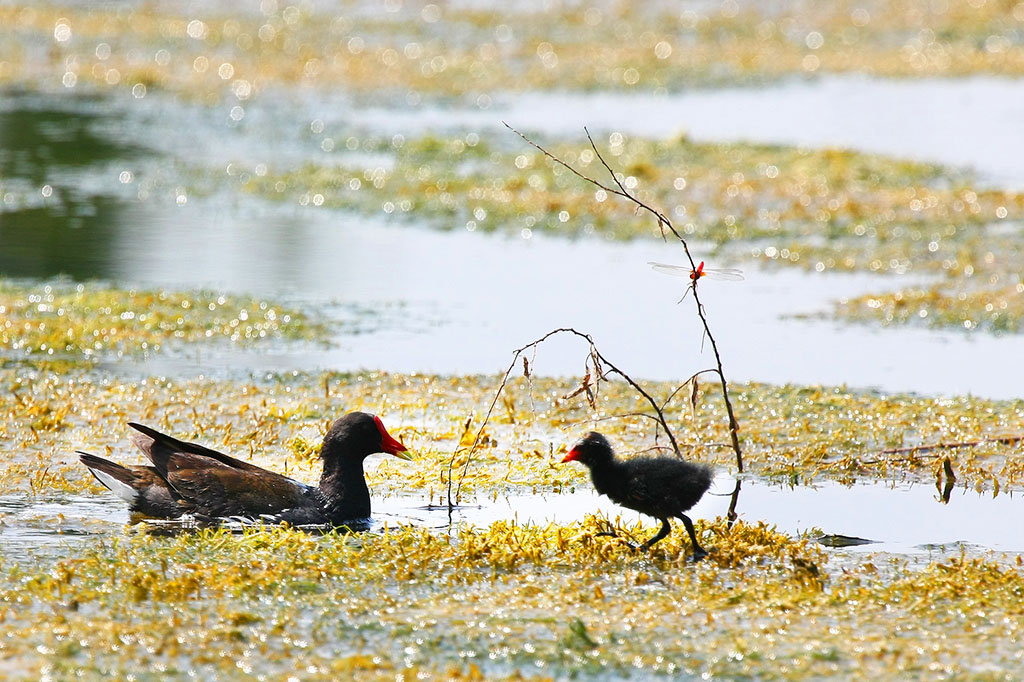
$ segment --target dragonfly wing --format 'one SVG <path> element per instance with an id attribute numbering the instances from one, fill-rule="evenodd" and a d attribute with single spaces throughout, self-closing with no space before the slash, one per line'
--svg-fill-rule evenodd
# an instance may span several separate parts
<path id="1" fill-rule="evenodd" d="M 688 267 L 674 265 L 655 262 L 648 262 L 648 263 L 654 271 L 664 274 L 680 277 L 685 277 L 690 278 L 691 274 L 694 271 Z"/>
<path id="2" fill-rule="evenodd" d="M 742 281 L 744 278 L 742 270 L 734 268 L 723 268 L 721 269 L 705 269 L 703 274 L 712 279 L 727 281 Z"/>

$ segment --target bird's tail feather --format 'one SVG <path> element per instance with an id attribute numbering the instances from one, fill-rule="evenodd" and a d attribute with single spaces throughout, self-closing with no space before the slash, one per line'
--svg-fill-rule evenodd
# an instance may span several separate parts
<path id="1" fill-rule="evenodd" d="M 110 490 L 119 497 L 131 503 L 135 500 L 139 493 L 131 484 L 135 479 L 135 474 L 127 468 L 108 460 L 80 451 L 76 451 L 81 462 L 87 467 L 98 482 Z"/>

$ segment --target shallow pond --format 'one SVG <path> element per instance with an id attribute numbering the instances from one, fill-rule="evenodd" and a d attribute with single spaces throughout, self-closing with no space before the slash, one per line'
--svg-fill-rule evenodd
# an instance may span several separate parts
<path id="1" fill-rule="evenodd" d="M 758 480 L 745 480 L 741 487 L 737 508 L 738 517 L 749 521 L 763 520 L 789 535 L 832 536 L 842 536 L 870 541 L 844 550 L 908 554 L 953 551 L 959 553 L 961 546 L 1010 552 L 1024 552 L 1024 531 L 1006 526 L 1004 520 L 1020 513 L 1024 505 L 1021 496 L 981 494 L 958 487 L 953 490 L 948 503 L 942 503 L 935 486 L 924 484 L 857 483 L 849 486 L 825 480 L 810 486 L 780 486 Z M 509 517 L 532 523 L 579 521 L 587 514 L 599 512 L 614 520 L 618 515 L 626 522 L 645 518 L 587 490 L 568 495 L 509 497 L 479 511 L 486 522 Z M 734 480 L 719 476 L 710 492 L 687 514 L 696 519 L 710 519 L 727 514 Z M 684 533 L 681 524 L 675 524 L 673 532 Z M 468 519 L 478 523 L 474 512 L 468 512 Z"/>
<path id="2" fill-rule="evenodd" d="M 764 679 L 802 670 L 814 680 L 856 671 L 872 674 L 1010 670 L 1019 636 L 1019 570 L 1000 553 L 1024 551 L 1019 496 L 954 488 L 946 504 L 931 484 L 869 483 L 786 487 L 745 479 L 737 506 L 741 520 L 773 524 L 788 538 L 753 528 L 706 544 L 720 556 L 692 567 L 674 559 L 607 556 L 598 542 L 579 555 L 551 542 L 570 523 L 595 514 L 630 525 L 638 518 L 581 486 L 571 493 L 497 496 L 449 513 L 409 497 L 375 498 L 375 530 L 411 525 L 417 532 L 394 542 L 313 541 L 272 533 L 214 542 L 122 541 L 129 518 L 123 502 L 109 495 L 0 497 L 0 559 L 10 577 L 0 675 L 119 678 L 141 667 L 155 676 L 230 679 L 264 666 L 271 677 L 295 670 L 311 679 L 338 679 L 385 666 L 378 674 L 451 666 L 468 679 L 521 672 L 616 680 L 625 674 Z M 308 93 L 300 97 L 249 102 L 241 124 L 230 121 L 227 108 L 207 109 L 150 96 L 141 101 L 6 97 L 0 105 L 0 166 L 9 192 L 35 198 L 0 215 L 0 272 L 27 278 L 99 278 L 131 286 L 206 287 L 268 295 L 318 310 L 343 323 L 333 349 L 277 345 L 260 352 L 202 348 L 109 362 L 100 369 L 131 375 L 237 374 L 303 368 L 414 370 L 459 374 L 502 371 L 516 348 L 555 327 L 571 325 L 593 334 L 603 353 L 636 376 L 677 380 L 712 364 L 687 302 L 676 306 L 685 282 L 651 273 L 647 260 L 680 261 L 679 251 L 661 243 L 502 237 L 405 227 L 310 207 L 281 206 L 214 188 L 208 197 L 181 192 L 178 185 L 233 162 L 249 169 L 274 158 L 305 159 L 320 153 L 308 132 L 312 120 L 384 133 L 420 126 L 506 135 L 500 118 L 544 134 L 578 133 L 580 126 L 667 135 L 684 127 L 696 136 L 850 146 L 973 165 L 993 182 L 1019 183 L 1022 154 L 981 152 L 1020 108 L 1019 95 L 1007 92 L 981 109 L 958 101 L 1014 86 L 996 79 L 947 83 L 931 129 L 900 113 L 928 106 L 928 84 L 828 78 L 749 91 L 700 92 L 652 99 L 589 95 L 533 95 L 494 101 L 489 109 L 423 104 L 410 115 Z M 743 283 L 704 283 L 701 289 L 731 380 L 845 384 L 882 390 L 1018 396 L 1019 339 L 976 334 L 872 328 L 790 317 L 878 287 L 879 277 L 749 270 Z M 534 369 L 550 375 L 582 374 L 585 348 L 554 342 L 537 353 Z M 724 476 L 691 514 L 704 528 L 726 512 L 733 482 Z M 797 547 L 791 536 L 820 533 L 872 541 L 850 548 Z M 497 538 L 510 518 L 531 529 L 557 521 L 555 533 Z M 870 553 L 895 557 L 880 581 Z M 544 558 L 532 565 L 515 550 L 521 540 Z M 819 567 L 820 552 L 841 558 L 839 571 Z M 463 545 L 443 542 L 451 519 Z M 669 545 L 684 536 L 677 523 Z"/>
<path id="3" fill-rule="evenodd" d="M 426 105 L 418 109 L 375 108 L 364 110 L 354 106 L 344 112 L 350 121 L 373 129 L 400 132 L 452 129 L 501 130 L 500 121 L 540 135 L 578 136 L 585 144 L 584 125 L 594 132 L 617 132 L 648 137 L 666 137 L 684 133 L 699 141 L 739 141 L 813 147 L 838 147 L 973 169 L 996 187 L 1024 188 L 1024 137 L 1019 132 L 1024 113 L 1024 82 L 1014 78 L 979 77 L 956 79 L 885 79 L 853 74 L 788 79 L 768 86 L 692 90 L 674 94 L 545 92 L 497 96 L 487 110 Z"/>
<path id="4" fill-rule="evenodd" d="M 294 225 L 288 260 L 238 256 L 232 264 L 213 254 L 190 258 L 193 269 L 208 264 L 210 276 L 235 275 L 224 287 L 259 293 L 263 286 L 288 287 L 302 303 L 335 302 L 360 333 L 339 337 L 336 348 L 254 353 L 203 350 L 188 358 L 153 358 L 150 370 L 166 374 L 210 372 L 229 364 L 243 370 L 386 367 L 393 370 L 441 373 L 489 373 L 505 369 L 515 349 L 557 327 L 570 326 L 591 334 L 604 354 L 634 376 L 668 380 L 684 378 L 714 363 L 708 347 L 702 354 L 701 333 L 689 299 L 677 306 L 685 281 L 658 275 L 646 266 L 648 260 L 679 261 L 675 249 L 657 242 L 609 243 L 595 240 L 572 242 L 535 236 L 529 241 L 368 225 L 365 219 L 339 229 L 336 217 Z M 701 292 L 730 379 L 776 383 L 839 384 L 893 391 L 1017 397 L 1020 388 L 1006 381 L 1006 369 L 1015 365 L 1021 347 L 1017 338 L 917 329 L 878 329 L 789 316 L 823 310 L 831 300 L 867 292 L 879 282 L 870 275 L 811 276 L 797 271 L 748 271 L 744 283 L 709 282 Z M 581 374 L 586 349 L 574 342 L 556 340 L 539 350 L 533 367 L 543 375 Z M 168 263 L 138 263 L 124 277 L 180 286 L 174 257 Z M 181 259 L 210 237 L 198 224 L 191 245 L 180 224 L 176 237 L 153 247 L 163 255 L 181 247 Z"/>
<path id="5" fill-rule="evenodd" d="M 440 126 L 503 136 L 502 117 L 544 134 L 571 131 L 580 115 L 593 116 L 592 127 L 665 134 L 682 126 L 709 137 L 734 138 L 751 130 L 744 115 L 818 136 L 788 141 L 884 148 L 895 123 L 849 126 L 820 112 L 841 94 L 871 104 L 883 96 L 909 107 L 925 93 L 943 91 L 953 106 L 936 111 L 936 137 L 963 139 L 955 123 L 997 140 L 1021 104 L 1014 81 L 995 79 L 923 83 L 835 77 L 747 91 L 703 91 L 657 99 L 608 95 L 526 95 L 482 109 L 427 105 L 410 111 L 363 108 L 308 92 L 289 101 L 267 97 L 250 104 L 242 125 L 229 120 L 224 112 L 151 96 L 139 101 L 31 96 L 7 98 L 0 109 L 0 135 L 7 149 L 0 161 L 12 188 L 52 187 L 52 195 L 0 215 L 0 270 L 12 276 L 98 278 L 133 286 L 208 287 L 273 296 L 319 309 L 343 323 L 334 348 L 246 352 L 210 350 L 119 362 L 117 368 L 134 373 L 184 374 L 302 368 L 377 368 L 445 373 L 497 372 L 505 368 L 513 349 L 560 325 L 591 333 L 604 353 L 633 375 L 658 379 L 682 378 L 713 364 L 688 301 L 676 306 L 686 282 L 651 272 L 647 260 L 681 262 L 679 249 L 654 240 L 611 244 L 597 237 L 571 241 L 534 235 L 523 239 L 418 229 L 311 207 L 281 206 L 221 191 L 207 197 L 186 196 L 174 187 L 191 164 L 218 167 L 233 161 L 248 167 L 273 158 L 310 158 L 322 152 L 307 132 L 310 120 L 326 118 L 381 132 Z M 876 276 L 748 270 L 744 283 L 707 282 L 701 291 L 731 380 L 842 384 L 893 391 L 1015 397 L 1020 391 L 1005 375 L 1017 362 L 1020 344 L 1012 337 L 915 329 L 882 329 L 788 316 L 825 310 L 833 299 L 857 296 L 880 286 Z M 560 376 L 582 372 L 583 348 L 555 343 L 538 353 L 536 370 Z M 921 126 L 905 126 L 903 154 L 925 158 L 942 145 Z M 792 125 L 793 102 L 817 102 L 819 126 Z M 1002 178 L 978 144 L 976 158 L 958 160 Z M 978 99 L 979 93 L 1004 93 L 981 107 L 961 105 Z M 896 288 L 916 283 L 910 276 L 890 278 L 886 285 Z M 1024 154 L 1007 154 L 1005 144 L 997 158 L 1019 164 Z M 767 128 L 752 138 L 787 142 Z M 751 98 L 732 103 L 721 114 L 721 98 Z M 853 105 L 842 111 L 860 121 Z M 895 109 L 870 105 L 880 115 Z M 548 97 L 561 114 L 551 117 Z"/>

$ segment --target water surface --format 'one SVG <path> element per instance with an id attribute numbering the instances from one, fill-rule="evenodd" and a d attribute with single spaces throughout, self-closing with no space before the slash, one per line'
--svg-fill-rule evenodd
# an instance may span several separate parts
<path id="1" fill-rule="evenodd" d="M 676 305 L 686 282 L 651 272 L 646 261 L 682 262 L 680 249 L 653 239 L 614 244 L 596 236 L 575 241 L 533 235 L 528 239 L 435 230 L 307 206 L 272 203 L 213 184 L 209 196 L 190 195 L 179 183 L 214 169 L 253 168 L 262 163 L 292 164 L 324 155 L 308 123 L 320 118 L 328 129 L 413 134 L 437 128 L 505 137 L 502 118 L 541 134 L 564 135 L 587 123 L 594 131 L 615 129 L 658 136 L 684 129 L 706 138 L 839 145 L 972 165 L 992 179 L 1024 178 L 1024 153 L 1012 153 L 1024 140 L 1007 122 L 1019 120 L 1024 88 L 1008 79 L 901 81 L 836 76 L 745 90 L 696 91 L 673 95 L 529 94 L 497 98 L 491 107 L 431 104 L 385 109 L 314 91 L 248 102 L 244 120 L 234 123 L 223 110 L 150 95 L 144 99 L 21 95 L 0 102 L 0 159 L 5 191 L 0 209 L 0 273 L 10 276 L 96 278 L 135 287 L 208 288 L 266 296 L 317 309 L 344 323 L 331 349 L 282 347 L 254 352 L 214 349 L 120 361 L 113 368 L 134 373 L 184 374 L 327 368 L 464 373 L 503 371 L 514 349 L 557 327 L 571 326 L 593 335 L 603 353 L 633 376 L 677 381 L 714 364 L 689 301 Z M 1019 365 L 1020 339 L 974 332 L 845 325 L 822 319 L 793 319 L 793 315 L 827 310 L 834 299 L 918 284 L 914 276 L 873 276 L 748 268 L 742 283 L 704 282 L 701 292 L 730 380 L 838 384 L 891 391 L 1017 398 L 1021 390 L 1008 371 Z M 555 342 L 540 349 L 534 367 L 544 375 L 580 374 L 585 350 L 575 342 Z M 930 124 L 903 115 L 923 105 Z M 694 243 L 699 258 L 709 250 Z"/>
<path id="2" fill-rule="evenodd" d="M 785 486 L 753 479 L 743 481 L 737 507 L 739 518 L 751 523 L 763 521 L 790 535 L 840 535 L 867 540 L 867 544 L 828 551 L 845 552 L 881 552 L 909 555 L 959 553 L 961 549 L 1024 552 L 1024 526 L 1005 522 L 1024 513 L 1024 502 L 1019 495 L 982 493 L 956 486 L 945 504 L 933 484 L 868 482 L 846 485 L 824 480 L 808 486 Z M 564 524 L 581 521 L 590 514 L 600 514 L 610 521 L 631 525 L 641 519 L 654 533 L 656 521 L 619 506 L 585 486 L 572 492 L 500 495 L 496 499 L 468 500 L 450 515 L 446 507 L 425 507 L 423 500 L 411 497 L 375 496 L 373 532 L 404 524 L 445 530 L 451 522 L 487 526 L 501 520 L 533 525 Z M 121 535 L 131 528 L 126 504 L 112 495 L 58 497 L 35 502 L 22 498 L 0 498 L 0 551 L 14 560 L 28 550 L 56 555 L 74 552 L 76 547 L 92 545 L 97 539 Z M 689 513 L 692 519 L 712 520 L 727 513 L 735 480 L 720 474 L 711 489 Z M 673 523 L 673 533 L 686 533 L 680 523 Z"/>
<path id="3" fill-rule="evenodd" d="M 766 86 L 691 90 L 668 94 L 597 92 L 543 92 L 497 95 L 485 111 L 468 107 L 375 108 L 355 113 L 357 122 L 380 129 L 424 131 L 457 128 L 496 129 L 501 119 L 518 128 L 554 136 L 578 136 L 584 144 L 583 127 L 602 133 L 610 131 L 655 138 L 686 134 L 695 140 L 714 142 L 750 142 L 815 147 L 836 147 L 973 169 L 992 185 L 1018 189 L 1024 187 L 1024 80 L 986 76 L 962 78 L 889 79 L 850 74 L 788 79 Z"/>

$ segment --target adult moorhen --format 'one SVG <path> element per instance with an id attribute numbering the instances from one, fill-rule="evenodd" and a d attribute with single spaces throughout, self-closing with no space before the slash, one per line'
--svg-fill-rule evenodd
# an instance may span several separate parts
<path id="1" fill-rule="evenodd" d="M 672 457 L 654 456 L 641 456 L 625 460 L 617 458 L 607 439 L 599 432 L 590 432 L 573 445 L 561 462 L 578 461 L 588 467 L 596 490 L 618 504 L 661 520 L 662 527 L 657 534 L 635 549 L 643 552 L 668 535 L 671 530 L 668 518 L 675 517 L 683 521 L 694 548 L 693 561 L 701 560 L 708 553 L 698 544 L 691 519 L 683 513 L 694 505 L 709 488 L 712 480 L 712 471 L 708 466 L 684 461 Z"/>
<path id="2" fill-rule="evenodd" d="M 320 452 L 324 468 L 318 486 L 311 486 L 196 444 L 184 442 L 137 423 L 128 424 L 139 433 L 132 434 L 133 443 L 152 461 L 152 466 L 125 466 L 79 451 L 80 460 L 102 484 L 129 503 L 131 511 L 155 517 L 176 518 L 187 512 L 208 517 L 251 517 L 295 524 L 341 524 L 370 517 L 370 498 L 363 472 L 363 459 L 374 453 L 387 453 L 406 460 L 412 459 L 405 446 L 388 433 L 379 417 L 354 411 L 336 420 L 326 434 Z"/>

